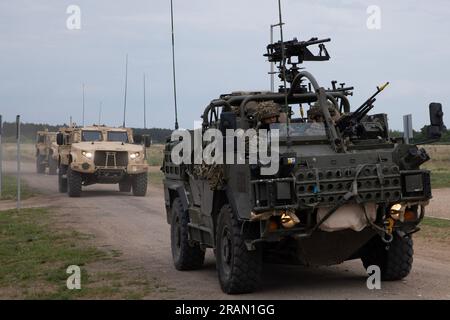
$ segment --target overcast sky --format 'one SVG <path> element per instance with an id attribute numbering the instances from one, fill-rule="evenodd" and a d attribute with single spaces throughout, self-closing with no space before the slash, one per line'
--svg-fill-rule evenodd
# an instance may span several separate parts
<path id="1" fill-rule="evenodd" d="M 77 123 L 81 123 L 82 83 L 86 82 L 86 123 L 97 122 L 100 101 L 103 101 L 103 122 L 112 125 L 121 125 L 123 103 L 125 55 L 129 54 L 128 110 L 127 117 L 129 126 L 143 126 L 143 72 L 147 74 L 148 126 L 173 128 L 173 108 L 170 36 L 170 0 L 70 0 L 0 0 L 0 112 L 6 121 L 14 121 L 15 114 L 21 114 L 24 121 L 56 124 L 69 121 L 70 114 Z M 329 37 L 333 40 L 327 46 L 332 59 L 327 62 L 308 62 L 305 67 L 316 76 L 322 86 L 329 87 L 331 79 L 347 83 L 356 89 L 351 101 L 354 107 L 359 106 L 382 82 L 391 81 L 391 86 L 378 98 L 376 111 L 388 113 L 393 128 L 401 129 L 403 114 L 412 113 L 415 128 L 420 128 L 428 122 L 428 103 L 435 101 L 443 103 L 446 123 L 450 123 L 449 99 L 450 77 L 450 2 L 446 0 L 421 1 L 403 0 L 317 0 L 311 1 L 283 0 L 286 40 L 295 36 L 302 40 L 314 37 Z M 277 0 L 174 0 L 177 60 L 179 110 L 180 127 L 191 128 L 208 102 L 223 93 L 239 90 L 260 90 L 269 88 L 268 64 L 263 56 L 269 37 L 269 25 L 277 22 Z M 68 30 L 65 23 L 69 16 L 66 12 L 68 5 L 78 5 L 81 9 L 81 30 Z M 369 30 L 366 23 L 369 16 L 367 7 L 376 4 L 381 10 L 381 30 Z"/>

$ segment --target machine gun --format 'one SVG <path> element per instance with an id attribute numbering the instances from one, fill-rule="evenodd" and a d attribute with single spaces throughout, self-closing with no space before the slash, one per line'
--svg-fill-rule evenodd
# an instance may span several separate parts
<path id="1" fill-rule="evenodd" d="M 389 85 L 389 81 L 383 85 L 379 87 L 377 87 L 377 91 L 368 99 L 355 111 L 351 113 L 347 114 L 340 118 L 336 124 L 340 131 L 344 136 L 351 136 L 357 134 L 357 130 L 361 120 L 374 108 L 374 102 L 376 101 L 376 97 Z"/>
<path id="2" fill-rule="evenodd" d="M 330 59 L 330 56 L 326 48 L 324 43 L 332 41 L 329 38 L 325 39 L 312 38 L 307 41 L 298 41 L 295 37 L 294 40 L 274 43 L 267 46 L 267 53 L 263 56 L 268 57 L 268 61 L 274 63 L 279 63 L 278 69 L 280 70 L 279 76 L 282 81 L 285 80 L 290 84 L 298 73 L 300 68 L 296 65 L 301 64 L 305 61 L 326 61 Z M 308 47 L 313 45 L 319 45 L 319 52 L 317 55 L 313 54 Z M 288 64 L 292 66 L 289 69 L 285 67 Z M 284 49 L 284 62 L 283 59 L 283 47 Z M 286 79 L 284 79 L 283 73 L 286 75 Z"/>

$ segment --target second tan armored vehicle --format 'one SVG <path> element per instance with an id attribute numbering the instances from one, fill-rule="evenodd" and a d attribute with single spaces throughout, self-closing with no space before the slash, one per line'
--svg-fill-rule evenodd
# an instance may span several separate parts
<path id="1" fill-rule="evenodd" d="M 148 137 L 133 137 L 132 129 L 101 126 L 63 128 L 57 135 L 57 143 L 59 147 L 59 178 L 59 192 L 67 192 L 70 197 L 81 197 L 82 187 L 98 183 L 103 184 L 118 184 L 121 192 L 132 192 L 136 196 L 146 196 L 148 177 L 148 166 L 146 156 L 146 148 L 150 145 Z"/>
<path id="2" fill-rule="evenodd" d="M 56 132 L 51 132 L 47 131 L 38 131 L 36 135 L 36 169 L 37 173 L 41 174 L 45 173 L 47 166 L 49 169 L 49 175 L 56 175 L 57 171 L 57 161 L 58 147 L 56 144 Z"/>

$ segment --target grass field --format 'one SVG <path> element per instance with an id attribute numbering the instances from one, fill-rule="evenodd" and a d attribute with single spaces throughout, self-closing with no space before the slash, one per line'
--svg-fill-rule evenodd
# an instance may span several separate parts
<path id="1" fill-rule="evenodd" d="M 62 230 L 55 227 L 55 214 L 45 209 L 24 209 L 19 214 L 14 210 L 0 212 L 0 254 L 1 258 L 0 269 L 0 299 L 100 299 L 104 298 L 113 299 L 139 299 L 157 292 L 169 292 L 170 290 L 159 283 L 156 279 L 137 273 L 131 273 L 128 266 L 121 265 L 120 252 L 113 250 L 100 250 L 90 244 L 93 237 L 66 229 Z M 81 267 L 81 290 L 68 290 L 66 284 L 69 275 L 66 271 L 69 265 L 75 265 Z"/>
<path id="2" fill-rule="evenodd" d="M 163 161 L 163 157 L 164 145 L 158 144 L 156 144 L 151 146 L 151 147 L 147 149 L 147 160 L 150 166 L 157 166 L 161 167 Z"/>
<path id="3" fill-rule="evenodd" d="M 450 240 L 450 220 L 439 219 L 435 218 L 425 217 L 420 226 L 421 231 L 415 234 L 415 236 L 426 239 L 432 239 L 440 241 L 449 244 Z"/>
<path id="4" fill-rule="evenodd" d="M 432 188 L 446 188 L 450 187 L 450 145 L 429 145 L 424 147 L 429 154 L 431 158 L 431 160 L 423 165 L 423 167 L 431 171 Z"/>
<path id="5" fill-rule="evenodd" d="M 7 175 L 3 175 L 2 180 L 3 178 L 2 189 L 2 195 L 0 199 L 1 200 L 16 200 L 17 190 L 17 181 L 16 177 Z M 22 182 L 21 185 L 21 199 L 24 200 L 33 196 L 34 194 L 33 190 L 32 189 L 28 187 L 26 183 Z"/>
<path id="6" fill-rule="evenodd" d="M 35 160 L 35 145 L 31 143 L 23 143 L 25 144 L 21 144 L 21 157 L 22 161 L 27 162 L 34 162 Z M 15 143 L 3 143 L 3 160 L 6 161 L 15 161 L 17 158 L 17 147 Z"/>

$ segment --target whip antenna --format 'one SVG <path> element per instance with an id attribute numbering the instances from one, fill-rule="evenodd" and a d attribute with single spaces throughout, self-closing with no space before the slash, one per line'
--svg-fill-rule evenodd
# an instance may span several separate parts
<path id="1" fill-rule="evenodd" d="M 282 13 L 281 0 L 278 0 L 279 14 L 280 39 L 281 43 L 281 51 L 282 59 L 281 70 L 283 77 L 284 87 L 285 107 L 285 111 L 287 115 L 286 119 L 287 135 L 287 141 L 288 147 L 290 144 L 290 135 L 289 131 L 290 121 L 290 111 L 288 105 L 288 98 L 286 74 L 286 66 L 284 37 L 283 30 L 283 26 L 284 24 L 282 18 Z"/>
<path id="2" fill-rule="evenodd" d="M 123 126 L 125 129 L 126 123 L 126 116 L 127 98 L 127 83 L 128 65 L 128 54 L 126 54 L 125 79 L 125 85 L 124 98 L 124 102 L 123 119 Z"/>
<path id="3" fill-rule="evenodd" d="M 100 101 L 99 110 L 99 116 L 98 123 L 99 127 L 101 125 L 102 111 L 102 101 Z"/>
<path id="4" fill-rule="evenodd" d="M 146 120 L 146 77 L 144 72 L 143 79 L 143 85 L 144 101 L 143 99 L 144 105 L 144 129 L 147 129 Z"/>
<path id="5" fill-rule="evenodd" d="M 82 125 L 84 128 L 85 122 L 85 85 L 83 82 L 82 87 Z"/>
<path id="6" fill-rule="evenodd" d="M 176 131 L 179 127 L 178 125 L 177 104 L 177 99 L 176 80 L 176 76 L 175 55 L 175 42 L 174 29 L 173 8 L 173 0 L 170 1 L 171 9 L 171 25 L 172 45 L 172 62 L 173 80 L 174 100 L 175 120 L 175 127 Z"/>

